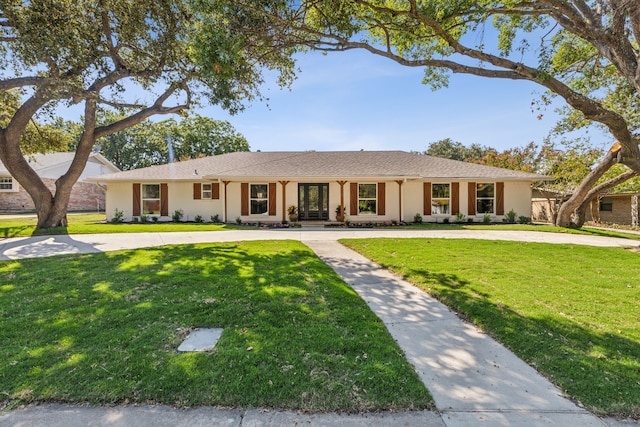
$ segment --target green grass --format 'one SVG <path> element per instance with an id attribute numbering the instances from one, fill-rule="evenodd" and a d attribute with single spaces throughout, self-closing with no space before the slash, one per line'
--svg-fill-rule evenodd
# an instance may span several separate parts
<path id="1" fill-rule="evenodd" d="M 215 231 L 233 229 L 254 229 L 258 227 L 245 225 L 202 223 L 176 223 L 170 222 L 128 223 L 114 224 L 105 222 L 106 218 L 104 214 L 72 214 L 68 216 L 69 223 L 67 227 L 61 227 L 42 230 L 36 230 L 36 217 L 18 218 L 4 218 L 0 214 L 0 237 L 16 237 L 46 235 L 75 234 L 105 234 L 151 232 L 182 232 Z M 594 235 L 635 239 L 640 239 L 639 235 L 616 230 L 608 230 L 586 227 L 577 230 L 557 227 L 549 225 L 495 224 L 446 224 L 424 223 L 402 226 L 401 229 L 439 230 L 504 230 L 550 232 Z M 396 227 L 380 227 L 384 228 L 398 228 Z"/>
<path id="2" fill-rule="evenodd" d="M 0 218 L 0 237 L 13 237 L 47 235 L 74 234 L 139 233 L 142 232 L 174 232 L 217 231 L 236 227 L 223 224 L 203 223 L 175 223 L 171 222 L 147 223 L 123 223 L 117 224 L 105 223 L 105 214 L 76 214 L 68 216 L 68 226 L 41 230 L 36 230 L 37 221 L 35 217 L 21 218 Z"/>
<path id="3" fill-rule="evenodd" d="M 598 414 L 640 416 L 640 253 L 622 249 L 496 241 L 428 239 L 355 239 L 342 242 L 378 263 L 402 275 L 478 325 L 550 379 L 569 395 Z"/>
<path id="4" fill-rule="evenodd" d="M 354 291 L 300 242 L 258 242 L 185 245 L 139 250 L 0 262 L 0 409 L 33 402 L 56 402 L 104 404 L 153 402 L 179 406 L 217 405 L 233 407 L 265 407 L 313 412 L 433 409 L 432 398 L 384 326 Z M 214 351 L 203 353 L 179 353 L 175 350 L 191 329 L 199 327 L 224 327 L 224 332 Z"/>

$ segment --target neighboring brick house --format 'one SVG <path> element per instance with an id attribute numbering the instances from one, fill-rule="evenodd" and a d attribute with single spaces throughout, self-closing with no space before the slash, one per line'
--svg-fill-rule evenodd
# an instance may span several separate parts
<path id="1" fill-rule="evenodd" d="M 105 210 L 105 189 L 94 183 L 84 182 L 84 179 L 110 173 L 118 172 L 120 170 L 99 153 L 92 153 L 80 178 L 73 188 L 68 207 L 68 211 L 97 210 Z M 26 156 L 31 166 L 51 191 L 55 192 L 55 181 L 68 170 L 74 156 L 74 152 L 65 152 L 61 153 L 37 154 Z M 30 196 L 9 173 L 4 165 L 0 161 L 0 212 L 12 212 L 27 211 L 35 209 L 33 202 Z"/>
<path id="2" fill-rule="evenodd" d="M 618 193 L 616 194 L 603 194 L 591 202 L 590 207 L 587 211 L 585 217 L 586 221 L 593 221 L 597 223 L 639 226 L 638 199 L 640 194 L 636 193 Z M 555 209 L 559 208 L 560 196 L 551 192 L 545 192 L 534 188 L 532 203 L 532 216 L 534 221 L 543 221 L 550 222 L 552 218 L 551 209 L 551 205 L 556 205 Z"/>

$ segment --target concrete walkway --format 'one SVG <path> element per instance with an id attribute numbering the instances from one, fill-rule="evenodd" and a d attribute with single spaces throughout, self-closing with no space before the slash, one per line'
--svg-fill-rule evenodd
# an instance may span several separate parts
<path id="1" fill-rule="evenodd" d="M 640 240 L 583 235 L 537 232 L 478 230 L 422 230 L 390 229 L 320 229 L 304 228 L 287 230 L 279 229 L 214 231 L 187 233 L 177 232 L 67 235 L 9 238 L 0 238 L 0 260 L 17 259 L 65 254 L 99 252 L 176 244 L 183 244 L 213 242 L 226 242 L 244 240 L 283 240 L 314 241 L 334 241 L 344 238 L 374 238 L 378 237 L 405 238 L 411 237 L 430 238 L 464 238 L 492 240 L 522 241 L 561 244 L 574 244 L 605 247 L 640 247 Z"/>
<path id="2" fill-rule="evenodd" d="M 200 426 L 218 425 L 239 426 L 320 425 L 327 426 L 424 426 L 461 427 L 481 425 L 492 426 L 616 426 L 632 424 L 612 419 L 599 419 L 563 397 L 557 388 L 502 346 L 471 325 L 463 322 L 453 313 L 422 291 L 358 254 L 337 243 L 338 238 L 381 237 L 468 238 L 556 243 L 571 243 L 598 246 L 638 246 L 640 242 L 634 240 L 547 233 L 493 231 L 340 230 L 250 230 L 194 233 L 162 233 L 56 236 L 9 239 L 0 239 L 0 259 L 14 259 L 61 254 L 96 252 L 171 244 L 249 240 L 301 240 L 358 292 L 385 324 L 434 397 L 438 411 L 349 415 L 331 414 L 302 415 L 288 412 L 251 410 L 222 410 L 211 408 L 180 410 L 167 407 L 118 407 L 106 408 L 46 405 L 12 411 L 0 417 L 0 426 L 82 426 L 86 425 L 123 426 L 133 425 L 158 427 L 179 425 Z"/>

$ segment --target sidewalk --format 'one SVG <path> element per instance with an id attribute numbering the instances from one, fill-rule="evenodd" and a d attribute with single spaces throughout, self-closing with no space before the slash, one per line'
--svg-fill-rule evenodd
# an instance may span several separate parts
<path id="1" fill-rule="evenodd" d="M 370 237 L 394 237 L 467 238 L 588 244 L 598 246 L 638 246 L 639 242 L 634 240 L 547 233 L 460 231 L 370 230 L 345 231 L 305 230 L 269 230 L 190 233 L 151 233 L 127 235 L 98 235 L 54 236 L 0 240 L 0 259 L 12 259 L 68 253 L 95 252 L 182 243 L 248 240 L 301 240 L 358 292 L 385 324 L 434 397 L 438 411 L 349 415 L 333 414 L 302 415 L 288 412 L 252 410 L 223 410 L 212 408 L 202 408 L 183 410 L 166 407 L 86 407 L 47 405 L 12 411 L 0 417 L 0 426 L 155 426 L 269 426 L 292 425 L 353 426 L 418 426 L 461 427 L 481 425 L 492 426 L 606 426 L 639 425 L 610 419 L 599 419 L 563 397 L 558 389 L 503 347 L 471 325 L 464 323 L 453 313 L 425 293 L 337 242 L 337 238 Z"/>
<path id="2" fill-rule="evenodd" d="M 413 237 L 426 238 L 462 238 L 492 240 L 522 241 L 558 244 L 574 244 L 605 247 L 639 247 L 640 240 L 584 235 L 536 232 L 489 230 L 418 230 L 388 229 L 344 229 L 330 230 L 322 228 L 306 228 L 302 229 L 283 229 L 209 231 L 189 233 L 177 232 L 103 234 L 67 235 L 9 238 L 0 238 L 0 260 L 16 259 L 78 253 L 101 252 L 176 244 L 185 244 L 215 242 L 226 242 L 244 240 L 269 240 L 332 241 L 345 238 L 374 238 L 378 237 L 401 238 Z"/>

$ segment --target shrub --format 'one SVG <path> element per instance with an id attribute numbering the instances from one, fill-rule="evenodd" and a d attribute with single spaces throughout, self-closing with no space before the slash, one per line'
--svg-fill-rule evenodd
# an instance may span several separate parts
<path id="1" fill-rule="evenodd" d="M 199 223 L 203 223 L 204 221 L 203 217 L 200 215 L 196 215 L 194 218 L 194 222 Z"/>
<path id="2" fill-rule="evenodd" d="M 237 217 L 236 217 L 235 221 L 238 225 L 242 224 L 242 220 L 239 216 Z"/>
<path id="3" fill-rule="evenodd" d="M 467 219 L 467 223 L 472 223 L 474 222 L 474 218 L 472 217 L 468 217 Z"/>
<path id="4" fill-rule="evenodd" d="M 216 214 L 211 216 L 211 221 L 214 223 L 220 223 L 220 221 L 219 214 Z"/>
<path id="5" fill-rule="evenodd" d="M 124 213 L 123 211 L 116 208 L 113 217 L 111 218 L 111 222 L 115 224 L 116 223 L 120 223 L 124 222 Z"/>
<path id="6" fill-rule="evenodd" d="M 147 223 L 149 220 L 149 216 L 145 214 L 142 214 L 140 217 L 140 222 L 143 223 Z"/>
<path id="7" fill-rule="evenodd" d="M 516 222 L 517 214 L 512 208 L 505 216 L 505 218 L 503 218 L 503 222 L 510 224 L 515 224 Z"/>
<path id="8" fill-rule="evenodd" d="M 486 212 L 483 217 L 483 223 L 488 224 L 491 222 L 491 214 L 487 212 Z"/>
<path id="9" fill-rule="evenodd" d="M 526 216 L 519 216 L 518 221 L 521 224 L 530 224 L 531 222 L 531 218 Z"/>
<path id="10" fill-rule="evenodd" d="M 444 224 L 449 224 L 450 220 L 449 218 L 444 218 L 443 221 Z"/>
<path id="11" fill-rule="evenodd" d="M 462 212 L 461 214 L 460 212 L 456 214 L 456 217 L 455 222 L 458 223 L 462 223 L 466 221 L 466 217 Z"/>
<path id="12" fill-rule="evenodd" d="M 423 222 L 423 218 L 421 214 L 420 213 L 416 213 L 414 216 L 414 223 L 419 224 L 421 224 Z"/>
<path id="13" fill-rule="evenodd" d="M 157 216 L 153 216 L 152 219 L 154 223 L 157 223 L 159 221 L 159 217 Z"/>
<path id="14" fill-rule="evenodd" d="M 172 216 L 172 221 L 175 222 L 181 222 L 182 219 L 184 215 L 184 213 L 182 209 L 177 209 L 179 210 L 175 210 Z"/>

